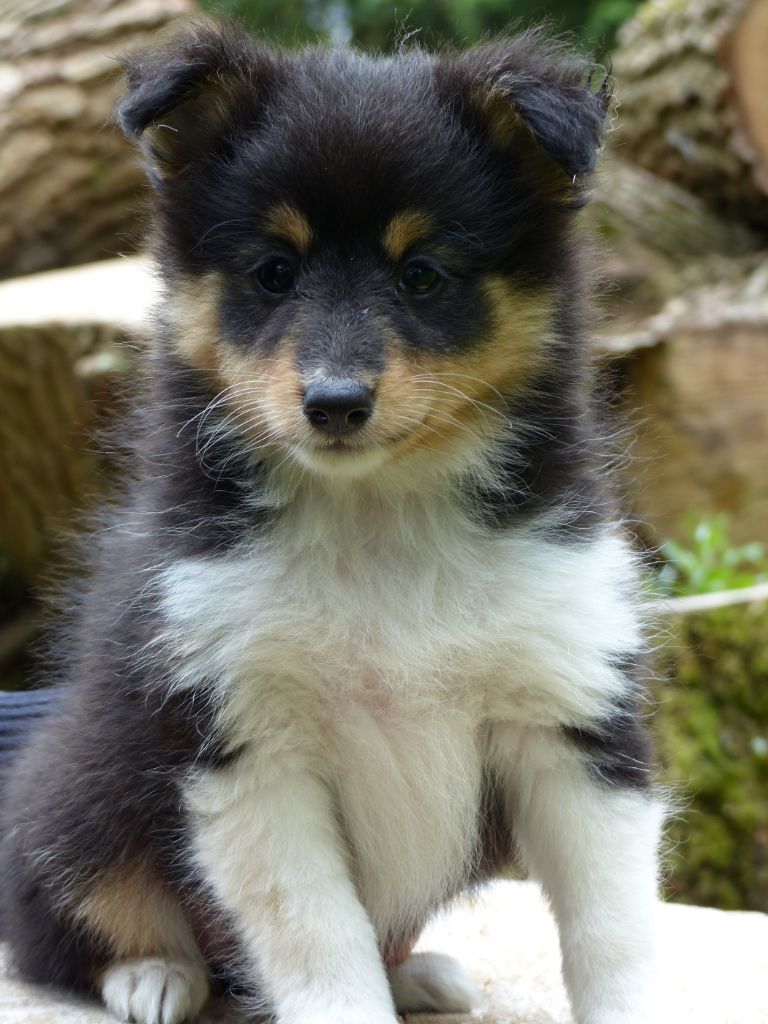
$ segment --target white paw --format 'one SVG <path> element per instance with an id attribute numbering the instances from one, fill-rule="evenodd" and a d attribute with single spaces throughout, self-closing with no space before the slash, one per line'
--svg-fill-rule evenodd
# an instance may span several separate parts
<path id="1" fill-rule="evenodd" d="M 105 970 L 101 984 L 102 997 L 109 1011 L 120 1020 L 137 1024 L 175 1024 L 195 1018 L 207 1001 L 209 990 L 207 974 L 202 964 L 190 961 L 149 958 L 115 963 Z"/>
<path id="2" fill-rule="evenodd" d="M 478 1005 L 481 997 L 478 989 L 458 962 L 449 956 L 437 953 L 424 952 L 412 954 L 403 964 L 388 971 L 394 1002 L 399 1012 L 410 1012 L 429 1011 L 448 1013 L 468 1012 Z"/>

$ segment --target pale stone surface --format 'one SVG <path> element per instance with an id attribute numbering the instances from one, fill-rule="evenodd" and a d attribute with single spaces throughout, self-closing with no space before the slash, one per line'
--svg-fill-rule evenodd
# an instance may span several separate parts
<path id="1" fill-rule="evenodd" d="M 471 904 L 466 902 L 431 926 L 419 946 L 438 949 L 461 959 L 483 991 L 484 1005 L 471 1016 L 411 1015 L 410 1024 L 573 1024 L 560 977 L 558 948 L 553 922 L 536 887 L 530 883 L 506 882 L 494 885 Z M 768 1024 L 768 916 L 756 913 L 737 913 L 665 904 L 659 908 L 662 1006 L 654 1024 Z M 24 985 L 6 976 L 0 980 L 0 1024 L 112 1024 L 112 1019 L 96 1005 Z M 207 1012 L 203 1024 L 231 1024 L 242 1019 L 222 1006 Z"/>
<path id="2" fill-rule="evenodd" d="M 145 326 L 147 314 L 157 294 L 157 280 L 147 259 L 139 257 L 125 257 L 69 268 L 32 274 L 0 282 L 0 330 L 56 325 L 66 329 L 87 326 L 108 326 L 113 332 L 139 330 Z"/>
<path id="3" fill-rule="evenodd" d="M 98 504 L 114 467 L 109 463 L 112 445 L 96 439 L 104 426 L 114 422 L 121 395 L 128 392 L 131 362 L 156 293 L 157 281 L 147 261 L 134 258 L 113 260 L 62 270 L 45 272 L 0 282 L 0 536 L 3 556 L 27 583 L 37 586 L 50 573 L 52 560 L 67 561 L 61 550 L 82 522 L 82 515 Z"/>

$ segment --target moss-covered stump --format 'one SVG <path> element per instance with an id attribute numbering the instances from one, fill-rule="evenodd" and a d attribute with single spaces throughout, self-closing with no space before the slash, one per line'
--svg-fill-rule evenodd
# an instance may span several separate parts
<path id="1" fill-rule="evenodd" d="M 665 678 L 656 725 L 661 757 L 667 780 L 674 786 L 679 807 L 671 826 L 668 885 L 672 899 L 724 908 L 768 910 L 768 599 L 673 616 L 670 621 L 672 637 L 662 656 Z"/>

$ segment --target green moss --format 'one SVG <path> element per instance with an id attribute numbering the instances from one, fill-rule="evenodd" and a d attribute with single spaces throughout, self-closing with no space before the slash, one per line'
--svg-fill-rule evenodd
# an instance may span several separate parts
<path id="1" fill-rule="evenodd" d="M 758 542 L 736 545 L 730 540 L 731 526 L 730 518 L 725 514 L 719 514 L 707 520 L 691 520 L 683 526 L 690 539 L 686 545 L 670 540 L 661 545 L 661 553 L 666 561 L 660 572 L 658 581 L 662 590 L 678 595 L 723 591 L 757 584 L 768 580 L 768 564 L 764 546 Z"/>
<path id="2" fill-rule="evenodd" d="M 676 900 L 724 907 L 768 910 L 768 604 L 737 606 L 684 618 L 673 624 L 676 636 L 662 656 L 664 676 L 671 681 L 663 686 L 656 730 L 666 780 L 673 786 L 681 807 L 670 828 L 668 889 Z"/>

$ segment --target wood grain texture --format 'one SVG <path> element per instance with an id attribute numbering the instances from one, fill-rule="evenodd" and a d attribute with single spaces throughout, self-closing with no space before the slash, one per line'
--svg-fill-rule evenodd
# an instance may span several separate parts
<path id="1" fill-rule="evenodd" d="M 764 259 L 746 264 L 734 279 L 701 287 L 671 300 L 662 310 L 623 336 L 608 330 L 600 340 L 604 353 L 620 358 L 625 403 L 620 418 L 633 424 L 632 460 L 625 475 L 629 510 L 655 544 L 668 537 L 682 537 L 686 517 L 707 518 L 721 511 L 730 514 L 732 542 L 768 541 L 768 478 L 766 456 L 768 449 L 768 263 Z"/>
<path id="2" fill-rule="evenodd" d="M 0 168 L 0 278 L 102 258 L 134 247 L 136 215 L 145 181 L 134 150 L 111 122 L 113 109 L 121 90 L 116 56 L 153 43 L 159 33 L 195 13 L 193 0 L 9 0 L 0 11 Z"/>
<path id="3" fill-rule="evenodd" d="M 768 224 L 768 108 L 764 100 L 768 83 L 768 0 L 648 0 L 619 34 L 619 45 L 612 58 L 620 105 L 618 128 L 611 141 L 629 158 L 660 176 L 682 185 L 723 213 L 741 217 L 765 228 Z"/>
<path id="4" fill-rule="evenodd" d="M 38 584 L 49 571 L 52 555 L 66 559 L 78 515 L 89 510 L 108 484 L 108 451 L 96 434 L 114 415 L 116 398 L 131 366 L 131 352 L 155 292 L 153 279 L 142 261 L 123 260 L 0 282 L 0 550 L 12 567 L 29 583 Z"/>

